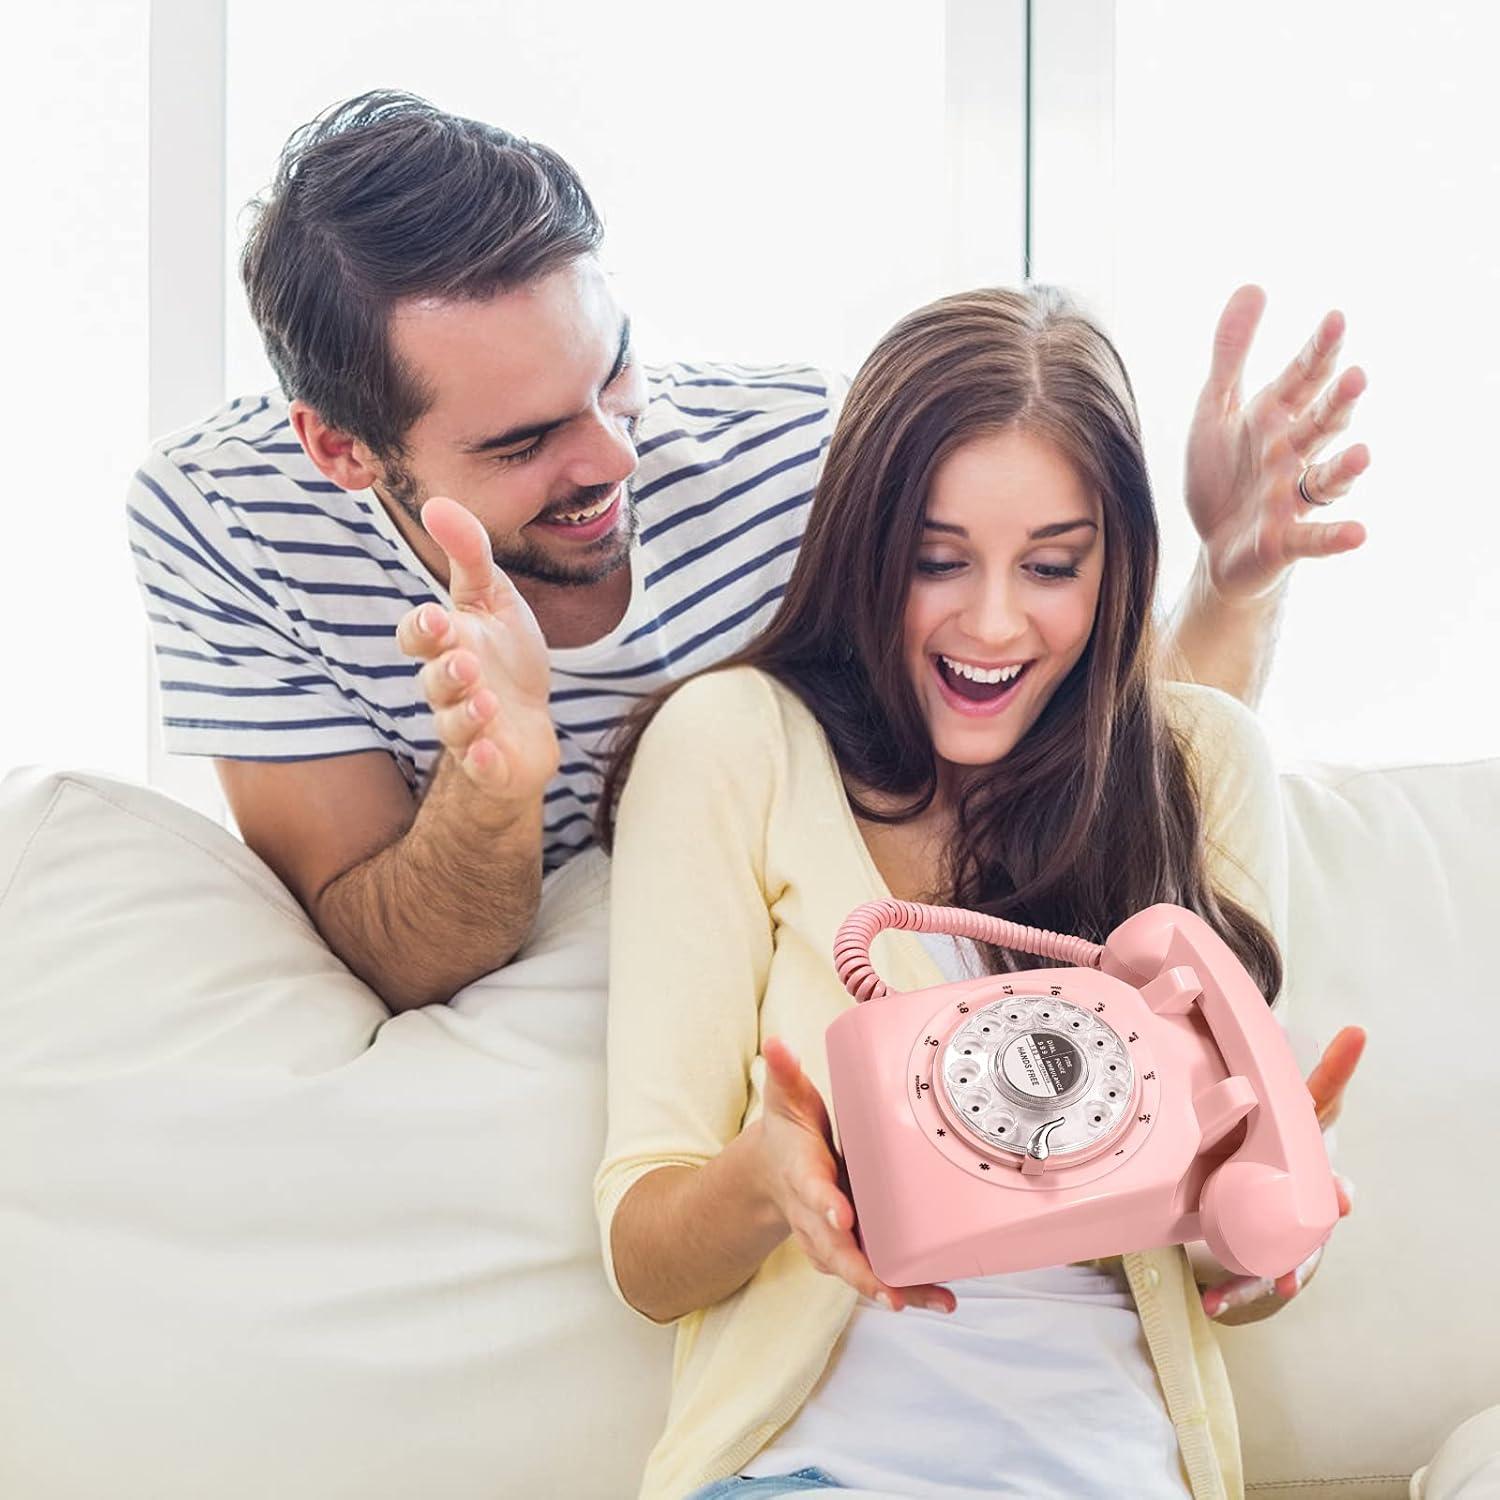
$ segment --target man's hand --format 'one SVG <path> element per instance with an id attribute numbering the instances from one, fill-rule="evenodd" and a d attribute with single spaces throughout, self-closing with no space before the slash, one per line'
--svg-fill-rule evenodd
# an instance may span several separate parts
<path id="1" fill-rule="evenodd" d="M 422 524 L 449 558 L 452 612 L 430 603 L 410 611 L 398 625 L 397 642 L 403 653 L 424 660 L 419 682 L 435 714 L 438 737 L 472 782 L 509 807 L 538 801 L 561 759 L 549 704 L 550 669 L 545 641 L 529 606 L 493 560 L 488 537 L 478 519 L 454 500 L 434 496 L 421 507 Z"/>
<path id="2" fill-rule="evenodd" d="M 1368 448 L 1359 443 L 1321 462 L 1314 459 L 1347 424 L 1367 381 L 1359 367 L 1349 368 L 1329 384 L 1345 327 L 1342 313 L 1329 312 L 1296 358 L 1245 406 L 1241 400 L 1241 381 L 1246 357 L 1266 303 L 1261 288 L 1247 284 L 1232 294 L 1215 331 L 1211 371 L 1197 406 L 1188 441 L 1185 478 L 1187 507 L 1204 546 L 1200 563 L 1215 594 L 1229 603 L 1249 602 L 1274 590 L 1296 560 L 1351 551 L 1365 542 L 1365 528 L 1357 522 L 1329 523 L 1307 519 L 1312 508 L 1298 495 L 1297 480 L 1310 463 L 1305 486 L 1316 501 L 1330 501 L 1346 493 L 1369 464 Z"/>
<path id="3" fill-rule="evenodd" d="M 1257 1321 L 1277 1310 L 1309 1283 L 1323 1257 L 1326 1241 L 1300 1266 L 1276 1279 L 1232 1276 L 1201 1293 L 1205 1312 L 1225 1326 Z M 1326 1133 L 1336 1122 L 1342 1110 L 1344 1092 L 1363 1053 L 1367 1035 L 1361 1027 L 1344 1027 L 1335 1037 L 1306 1081 L 1321 1129 Z M 1348 1184 L 1336 1176 L 1336 1195 L 1341 1220 L 1353 1207 Z"/>

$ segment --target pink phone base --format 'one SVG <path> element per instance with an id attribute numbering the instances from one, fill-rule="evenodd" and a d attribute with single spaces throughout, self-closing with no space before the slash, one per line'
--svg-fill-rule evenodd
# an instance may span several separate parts
<path id="1" fill-rule="evenodd" d="M 1046 1267 L 1202 1239 L 1228 1270 L 1271 1278 L 1295 1269 L 1327 1238 L 1339 1218 L 1333 1177 L 1312 1100 L 1283 1031 L 1258 989 L 1222 938 L 1198 915 L 1169 903 L 1153 906 L 1122 923 L 1102 946 L 972 912 L 889 900 L 859 907 L 840 928 L 834 951 L 841 978 L 859 1003 L 838 1017 L 825 1033 L 835 1115 L 865 1252 L 879 1278 L 896 1287 Z M 910 993 L 889 992 L 871 966 L 869 945 L 878 932 L 892 927 L 973 937 L 1075 965 L 987 976 Z"/>

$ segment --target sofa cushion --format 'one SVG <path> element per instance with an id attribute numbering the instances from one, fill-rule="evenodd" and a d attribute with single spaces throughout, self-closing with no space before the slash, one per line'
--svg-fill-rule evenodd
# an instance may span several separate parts
<path id="1" fill-rule="evenodd" d="M 443 1005 L 395 1016 L 327 950 L 296 902 L 237 838 L 157 793 L 101 777 L 18 771 L 0 787 L 0 1124 L 0 1320 L 7 1346 L 0 1374 L 0 1494 L 44 1500 L 93 1495 L 278 1500 L 466 1500 L 503 1494 L 614 1498 L 630 1493 L 664 1414 L 671 1338 L 620 1309 L 603 1279 L 588 1185 L 603 1146 L 604 861 L 577 858 L 547 882 L 536 932 L 519 960 Z"/>

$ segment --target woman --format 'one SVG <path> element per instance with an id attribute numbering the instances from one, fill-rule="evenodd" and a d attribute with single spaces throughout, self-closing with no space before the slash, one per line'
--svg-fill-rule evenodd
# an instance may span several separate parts
<path id="1" fill-rule="evenodd" d="M 770 1495 L 831 1486 L 873 1495 L 1195 1496 L 1240 1488 L 1237 1433 L 1225 1372 L 1181 1247 L 940 1287 L 885 1287 L 858 1249 L 829 1134 L 823 1031 L 849 1001 L 831 962 L 834 931 L 857 904 L 886 897 L 955 904 L 1100 942 L 1124 917 L 1161 900 L 1199 911 L 1224 937 L 1270 1000 L 1278 994 L 1282 859 L 1274 771 L 1252 715 L 1220 692 L 1155 680 L 1151 620 L 1159 542 L 1131 388 L 1111 343 L 1053 290 L 950 296 L 907 317 L 878 346 L 856 378 L 837 426 L 788 593 L 766 634 L 730 661 L 648 702 L 627 728 L 601 801 L 600 840 L 613 851 L 608 1145 L 595 1185 L 607 1270 L 627 1306 L 679 1329 L 670 1418 L 645 1472 L 642 1497 Z M 892 988 L 918 989 L 975 972 L 1038 968 L 1041 960 L 928 935 L 883 935 L 876 960 Z"/>

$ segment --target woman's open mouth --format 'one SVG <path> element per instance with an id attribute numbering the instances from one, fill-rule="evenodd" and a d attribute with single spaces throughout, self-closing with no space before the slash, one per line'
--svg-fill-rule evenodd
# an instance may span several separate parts
<path id="1" fill-rule="evenodd" d="M 1014 699 L 1031 666 L 1031 661 L 989 667 L 934 653 L 930 659 L 945 702 L 957 712 L 972 717 L 987 717 L 1002 712 Z"/>

